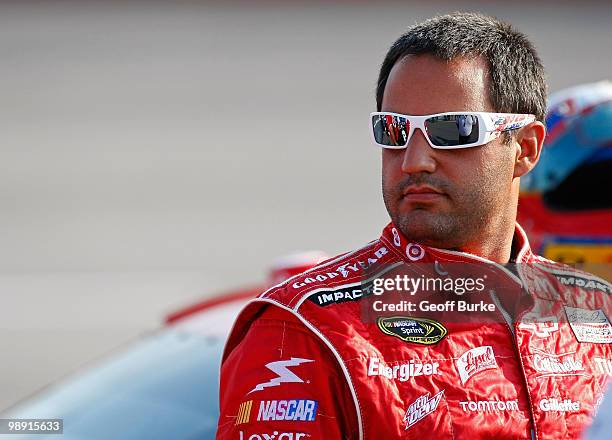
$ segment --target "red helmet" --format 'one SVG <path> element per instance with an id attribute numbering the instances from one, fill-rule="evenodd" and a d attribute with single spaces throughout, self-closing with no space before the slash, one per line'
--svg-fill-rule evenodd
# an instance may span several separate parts
<path id="1" fill-rule="evenodd" d="M 546 119 L 547 135 L 539 162 L 532 172 L 522 179 L 518 219 L 527 231 L 534 249 L 547 258 L 570 263 L 612 263 L 612 198 L 609 193 L 612 186 L 612 83 L 604 81 L 570 88 L 551 95 Z"/>

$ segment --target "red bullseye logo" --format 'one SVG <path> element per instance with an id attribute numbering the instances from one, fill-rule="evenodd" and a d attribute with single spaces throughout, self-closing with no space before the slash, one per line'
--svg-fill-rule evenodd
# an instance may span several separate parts
<path id="1" fill-rule="evenodd" d="M 408 258 L 412 261 L 416 261 L 422 259 L 425 253 L 424 249 L 420 246 L 418 244 L 410 243 L 406 246 L 406 254 Z"/>

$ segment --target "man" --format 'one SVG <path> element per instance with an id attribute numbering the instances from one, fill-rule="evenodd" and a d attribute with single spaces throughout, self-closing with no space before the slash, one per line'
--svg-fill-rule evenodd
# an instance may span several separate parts
<path id="1" fill-rule="evenodd" d="M 221 410 L 217 438 L 250 440 L 444 438 L 526 438 L 551 439 L 579 437 L 604 390 L 607 376 L 592 363 L 612 360 L 609 291 L 607 282 L 533 255 L 516 217 L 520 179 L 537 164 L 545 134 L 543 122 L 546 96 L 543 68 L 528 38 L 495 19 L 477 14 L 458 13 L 429 20 L 412 28 L 392 45 L 381 67 L 377 92 L 377 111 L 370 120 L 374 142 L 382 147 L 383 198 L 392 221 L 379 238 L 362 248 L 330 260 L 265 292 L 242 311 L 226 346 L 221 372 Z M 474 121 L 470 134 L 459 133 L 459 118 Z M 404 130 L 408 139 L 389 135 Z"/>

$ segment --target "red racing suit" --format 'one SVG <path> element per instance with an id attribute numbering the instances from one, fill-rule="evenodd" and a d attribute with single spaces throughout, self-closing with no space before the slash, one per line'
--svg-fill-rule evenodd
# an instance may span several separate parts
<path id="1" fill-rule="evenodd" d="M 217 439 L 261 440 L 368 439 L 578 439 L 592 419 L 612 373 L 611 285 L 603 279 L 533 255 L 523 230 L 517 224 L 512 253 L 516 266 L 511 269 L 469 254 L 409 243 L 391 223 L 379 238 L 360 249 L 321 264 L 274 287 L 250 302 L 239 315 L 226 345 L 221 368 L 220 416 Z"/>

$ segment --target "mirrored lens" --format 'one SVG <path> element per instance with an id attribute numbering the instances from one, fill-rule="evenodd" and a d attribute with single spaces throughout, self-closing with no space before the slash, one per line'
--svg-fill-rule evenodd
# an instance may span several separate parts
<path id="1" fill-rule="evenodd" d="M 428 135 L 432 143 L 437 146 L 457 146 L 471 144 L 477 142 L 479 137 L 479 123 L 478 119 L 475 115 L 465 114 L 457 115 L 445 115 L 433 117 L 426 120 L 425 125 Z"/>
<path id="2" fill-rule="evenodd" d="M 372 125 L 374 133 L 374 137 L 377 143 L 384 146 L 395 147 L 404 147 L 407 143 L 409 128 L 409 122 L 406 118 L 387 114 L 388 115 L 376 115 L 372 116 Z"/>

